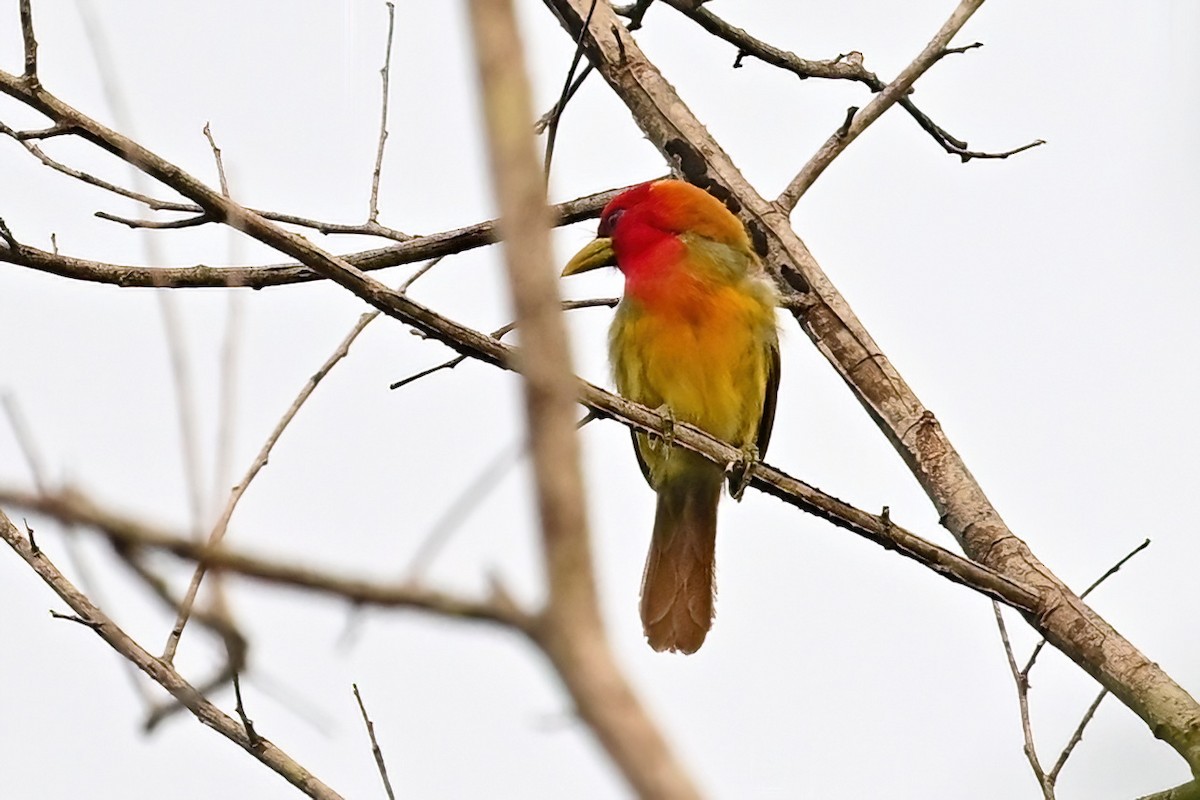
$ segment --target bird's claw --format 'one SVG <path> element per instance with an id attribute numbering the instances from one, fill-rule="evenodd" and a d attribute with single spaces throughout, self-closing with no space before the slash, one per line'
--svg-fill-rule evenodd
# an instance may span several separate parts
<path id="1" fill-rule="evenodd" d="M 726 465 L 725 472 L 728 477 L 730 494 L 735 501 L 740 501 L 751 480 L 750 470 L 753 465 L 759 461 L 759 453 L 757 447 L 752 443 L 742 446 L 739 459 L 730 462 Z"/>
<path id="2" fill-rule="evenodd" d="M 661 435 L 661 446 L 666 449 L 668 456 L 675 440 L 675 428 L 677 421 L 672 409 L 667 404 L 663 404 L 655 410 L 662 418 L 664 422 L 664 429 Z"/>

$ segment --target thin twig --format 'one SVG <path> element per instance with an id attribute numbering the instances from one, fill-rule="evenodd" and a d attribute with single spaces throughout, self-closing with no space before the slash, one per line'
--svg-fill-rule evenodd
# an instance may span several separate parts
<path id="1" fill-rule="evenodd" d="M 230 193 L 222 158 L 222 151 L 217 145 L 214 137 L 211 131 L 210 125 L 207 121 L 202 130 L 211 148 L 218 174 L 220 188 L 223 195 L 229 196 Z"/>
<path id="2" fill-rule="evenodd" d="M 240 482 L 231 491 L 221 515 L 209 534 L 208 543 L 210 547 L 219 544 L 227 532 L 229 523 L 238 503 L 251 483 L 268 461 L 272 449 L 301 408 L 327 374 L 344 358 L 348 355 L 350 347 L 366 327 L 379 315 L 378 310 L 363 314 L 335 350 L 319 369 L 309 378 L 270 434 Z M 200 564 L 194 572 L 186 594 L 181 603 L 175 624 L 169 636 L 165 652 L 173 654 L 189 618 L 201 583 L 206 573 L 206 565 Z"/>
<path id="3" fill-rule="evenodd" d="M 416 281 L 440 263 L 446 256 L 437 256 L 424 264 L 412 273 L 396 290 L 401 293 L 406 293 Z"/>
<path id="4" fill-rule="evenodd" d="M 395 795 L 388 774 L 386 765 L 382 751 L 377 741 L 373 722 L 369 717 L 359 690 L 355 682 L 352 686 L 354 695 L 360 710 L 369 738 L 373 755 L 387 795 L 390 800 L 395 800 Z"/>
<path id="5" fill-rule="evenodd" d="M 784 212 L 791 212 L 801 197 L 820 175 L 849 144 L 890 107 L 907 95 L 914 82 L 939 59 L 952 38 L 982 4 L 985 0 L 960 0 L 958 7 L 917 57 L 889 84 L 872 99 L 854 118 L 850 125 L 832 135 L 789 184 L 774 203 Z"/>
<path id="6" fill-rule="evenodd" d="M 20 22 L 23 40 L 24 60 L 24 78 L 29 82 L 36 84 L 38 80 L 37 70 L 38 66 L 37 54 L 38 44 L 34 33 L 33 26 L 30 0 L 20 0 L 19 7 Z"/>
<path id="7" fill-rule="evenodd" d="M 862 83 L 876 93 L 883 91 L 887 86 L 879 77 L 864 66 L 862 54 L 856 51 L 826 60 L 804 59 L 792 52 L 775 47 L 758 39 L 714 14 L 704 5 L 693 0 L 663 0 L 668 4 L 694 21 L 711 34 L 735 46 L 738 52 L 733 67 L 741 67 L 744 57 L 751 56 L 771 65 L 793 73 L 802 80 L 812 78 L 846 80 Z M 914 104 L 907 94 L 897 102 L 947 153 L 960 157 L 964 162 L 974 159 L 1004 159 L 1044 143 L 1040 140 L 1002 152 L 971 151 L 967 142 L 960 140 L 938 125 Z M 980 42 L 963 47 L 948 48 L 938 56 L 938 60 L 947 55 L 981 47 Z"/>
<path id="8" fill-rule="evenodd" d="M 455 368 L 466 359 L 466 355 L 459 355 L 441 363 L 408 376 L 389 385 L 389 389 L 396 390 L 438 372 Z M 564 311 L 598 307 L 614 307 L 619 303 L 619 298 L 590 298 L 592 299 L 562 301 L 562 307 Z M 516 322 L 511 322 L 491 332 L 489 336 L 494 339 L 501 339 L 516 328 Z"/>
<path id="9" fill-rule="evenodd" d="M 534 126 L 534 134 L 542 134 L 553 119 L 560 114 L 566 103 L 573 98 L 593 70 L 591 63 L 585 65 L 583 69 L 570 85 L 564 96 L 559 98 L 551 108 L 540 117 Z"/>
<path id="10" fill-rule="evenodd" d="M 389 0 L 386 4 L 388 15 L 388 22 L 385 61 L 381 70 L 382 86 L 382 94 L 380 128 L 375 164 L 373 169 L 369 205 L 368 223 L 377 223 L 378 213 L 378 196 L 386 142 L 388 135 L 387 129 L 389 96 L 390 68 L 394 31 L 395 11 L 394 3 Z"/>
<path id="11" fill-rule="evenodd" d="M 583 43 L 587 25 L 590 21 L 595 10 L 597 0 L 592 0 L 592 4 L 576 42 L 575 51 L 564 81 L 560 96 L 552 109 L 547 128 L 547 136 L 543 164 L 543 173 L 548 183 L 558 128 L 562 115 L 570 98 L 573 94 L 572 87 L 576 70 L 583 56 Z M 590 64 L 580 76 L 579 85 L 591 70 Z"/>
<path id="12" fill-rule="evenodd" d="M 98 631 L 102 629 L 102 623 L 88 619 L 85 619 L 75 614 L 63 614 L 52 609 L 48 612 L 52 618 L 73 622 L 93 630 Z"/>
<path id="13" fill-rule="evenodd" d="M 241 690 L 238 671 L 234 671 L 232 675 L 232 681 L 235 693 L 236 707 L 236 712 L 241 721 L 247 737 L 252 748 L 258 748 L 261 744 L 261 738 L 256 731 L 252 720 L 249 719 L 244 706 Z"/>
<path id="14" fill-rule="evenodd" d="M 1150 546 L 1151 540 L 1147 538 L 1099 577 L 1080 594 L 1081 599 L 1085 598 L 1105 581 L 1116 573 L 1129 561 L 1136 555 Z"/>
<path id="15" fill-rule="evenodd" d="M 1028 696 L 1028 683 L 1017 666 L 999 603 L 993 602 L 993 608 L 1005 653 L 1016 688 L 1018 698 L 1024 741 L 1023 750 L 1043 794 L 1044 800 L 1055 800 L 1053 781 L 1049 780 L 1041 765 L 1036 752 L 1029 713 Z"/>
<path id="16" fill-rule="evenodd" d="M 1102 688 L 1083 716 L 1080 722 L 1050 771 L 1047 775 L 1047 779 L 1052 785 L 1056 783 L 1058 777 L 1063 767 L 1069 758 L 1072 752 L 1082 739 L 1084 731 L 1094 716 L 1100 704 L 1109 693 L 1108 688 Z"/>

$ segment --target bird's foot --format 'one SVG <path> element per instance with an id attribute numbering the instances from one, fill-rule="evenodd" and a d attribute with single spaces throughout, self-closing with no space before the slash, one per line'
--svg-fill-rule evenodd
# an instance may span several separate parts
<path id="1" fill-rule="evenodd" d="M 730 494 L 735 501 L 740 501 L 751 480 L 751 468 L 760 458 L 758 448 L 751 442 L 741 448 L 740 457 L 735 461 L 730 462 L 726 465 L 725 473 L 728 477 Z"/>
<path id="2" fill-rule="evenodd" d="M 675 440 L 675 428 L 677 421 L 672 409 L 665 403 L 654 410 L 663 418 L 664 424 L 664 428 L 659 441 L 660 446 L 666 449 L 668 457 Z"/>

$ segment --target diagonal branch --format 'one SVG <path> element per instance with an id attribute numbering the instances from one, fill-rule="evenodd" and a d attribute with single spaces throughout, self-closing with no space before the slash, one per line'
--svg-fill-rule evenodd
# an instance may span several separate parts
<path id="1" fill-rule="evenodd" d="M 1200 771 L 1200 704 L 1081 600 L 1041 562 L 1005 524 L 937 422 L 886 357 L 792 229 L 785 212 L 759 195 L 621 25 L 607 2 L 600 1 L 584 42 L 591 62 L 630 109 L 646 136 L 691 182 L 711 190 L 741 216 L 769 269 L 778 275 L 789 309 L 908 465 L 937 510 L 941 520 L 971 558 L 1023 584 L 1035 587 L 1040 597 L 1038 613 L 1025 618 L 1056 647 L 1106 687 L 1186 760 L 1193 770 Z M 569 36 L 578 36 L 589 0 L 543 0 L 563 23 Z"/>

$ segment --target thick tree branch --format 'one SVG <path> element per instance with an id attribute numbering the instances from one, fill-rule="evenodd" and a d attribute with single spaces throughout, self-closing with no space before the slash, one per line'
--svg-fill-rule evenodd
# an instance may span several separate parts
<path id="1" fill-rule="evenodd" d="M 1200 771 L 1200 705 L 1158 666 L 1139 651 L 1068 589 L 1007 527 L 938 424 L 882 352 L 791 227 L 785 212 L 759 195 L 644 54 L 605 2 L 600 0 L 584 42 L 591 62 L 629 108 L 651 142 L 692 182 L 717 194 L 742 218 L 769 268 L 779 276 L 789 309 L 901 455 L 939 513 L 942 522 L 973 559 L 1021 583 L 1036 587 L 1041 597 L 1037 613 L 1025 618 L 1043 635 L 1141 717 L 1152 731 L 1182 755 L 1194 771 Z M 569 36 L 578 36 L 590 0 L 544 0 L 564 24 Z"/>

